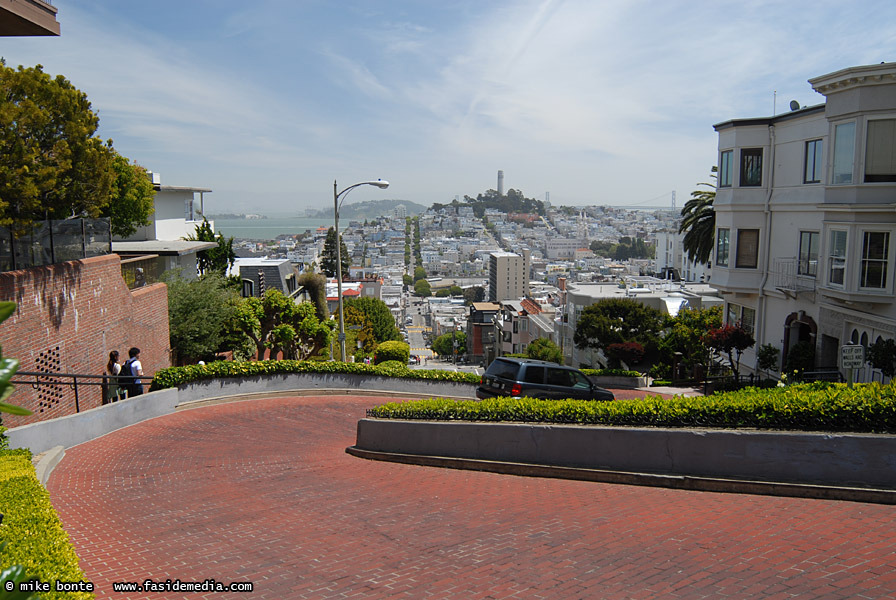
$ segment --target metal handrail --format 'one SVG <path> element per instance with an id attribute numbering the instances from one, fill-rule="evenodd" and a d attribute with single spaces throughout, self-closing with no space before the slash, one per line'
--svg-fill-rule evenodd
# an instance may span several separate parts
<path id="1" fill-rule="evenodd" d="M 120 382 L 133 382 L 139 379 L 143 385 L 151 384 L 153 378 L 148 376 L 116 375 L 102 374 L 104 375 L 66 373 L 17 371 L 14 376 L 10 379 L 10 383 L 17 384 L 29 385 L 36 390 L 42 385 L 64 385 L 74 390 L 75 411 L 80 413 L 78 386 L 104 386 L 109 384 L 109 380 L 114 378 Z M 58 378 L 70 378 L 72 381 L 59 381 Z M 20 379 L 21 376 L 33 378 L 31 379 Z"/>

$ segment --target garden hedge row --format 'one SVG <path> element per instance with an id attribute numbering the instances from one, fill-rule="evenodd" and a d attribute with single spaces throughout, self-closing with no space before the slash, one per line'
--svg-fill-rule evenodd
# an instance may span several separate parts
<path id="1" fill-rule="evenodd" d="M 151 390 L 165 389 L 196 381 L 218 378 L 235 377 L 248 377 L 267 374 L 313 373 L 326 374 L 331 373 L 394 377 L 409 379 L 424 379 L 476 384 L 480 383 L 480 376 L 470 373 L 436 370 L 410 369 L 405 365 L 391 360 L 389 364 L 375 365 L 367 365 L 362 363 L 324 362 L 284 360 L 266 360 L 264 361 L 238 362 L 223 361 L 210 363 L 206 365 L 192 365 L 162 369 L 155 374 Z"/>
<path id="2" fill-rule="evenodd" d="M 896 386 L 875 383 L 857 385 L 850 389 L 844 384 L 817 382 L 763 390 L 752 388 L 705 397 L 672 397 L 649 396 L 638 400 L 620 400 L 609 402 L 575 401 L 498 398 L 480 401 L 457 401 L 446 399 L 423 400 L 404 403 L 387 403 L 368 410 L 369 417 L 411 420 L 446 420 L 596 424 L 611 426 L 743 428 L 837 432 L 896 433 Z"/>
<path id="3" fill-rule="evenodd" d="M 56 580 L 71 582 L 87 581 L 78 564 L 78 559 L 57 515 L 51 504 L 49 494 L 37 479 L 29 451 L 24 449 L 0 450 L 0 513 L 4 514 L 0 532 L 0 545 L 6 542 L 6 547 L 0 556 L 0 571 L 17 564 L 22 565 L 28 578 L 35 578 L 54 587 Z M 96 598 L 92 592 L 58 592 L 52 591 L 39 594 L 41 598 L 48 600 L 86 600 Z"/>

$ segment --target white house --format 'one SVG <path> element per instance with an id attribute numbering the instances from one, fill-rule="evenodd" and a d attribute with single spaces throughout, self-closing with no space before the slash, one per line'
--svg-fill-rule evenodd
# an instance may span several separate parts
<path id="1" fill-rule="evenodd" d="M 814 90 L 825 96 L 825 104 L 807 107 L 793 106 L 792 112 L 763 118 L 734 119 L 715 125 L 719 138 L 719 178 L 715 202 L 716 224 L 712 285 L 724 296 L 726 320 L 743 322 L 753 328 L 758 347 L 767 343 L 781 349 L 783 364 L 794 345 L 802 341 L 815 349 L 816 368 L 837 368 L 841 345 L 851 342 L 868 345 L 880 339 L 896 338 L 896 309 L 893 238 L 896 233 L 896 62 L 845 69 L 808 80 Z M 880 374 L 865 368 L 858 380 L 880 379 Z M 755 365 L 753 351 L 746 352 L 742 364 Z"/>

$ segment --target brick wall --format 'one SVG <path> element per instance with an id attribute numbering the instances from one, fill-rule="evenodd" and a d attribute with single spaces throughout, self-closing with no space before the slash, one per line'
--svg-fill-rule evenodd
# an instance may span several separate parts
<path id="1" fill-rule="evenodd" d="M 132 345 L 140 348 L 144 373 L 149 377 L 157 370 L 170 366 L 167 287 L 160 283 L 130 291 L 122 279 L 119 255 L 112 255 L 98 257 L 0 274 L 0 300 L 17 302 L 17 311 L 0 326 L 0 342 L 4 356 L 21 360 L 18 370 L 103 375 L 110 350 L 119 350 L 121 363 L 127 359 L 127 351 Z M 70 385 L 41 386 L 36 390 L 28 385 L 18 384 L 8 402 L 26 407 L 35 413 L 27 418 L 3 414 L 3 426 L 12 427 L 75 413 L 75 397 Z M 82 411 L 101 405 L 102 395 L 100 386 L 79 387 L 79 406 Z"/>

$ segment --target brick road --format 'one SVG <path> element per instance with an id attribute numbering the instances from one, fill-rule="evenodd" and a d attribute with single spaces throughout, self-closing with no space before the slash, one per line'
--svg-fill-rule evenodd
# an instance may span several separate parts
<path id="1" fill-rule="evenodd" d="M 48 481 L 52 498 L 99 598 L 159 599 L 244 598 L 280 600 L 310 598 L 502 599 L 509 598 L 896 598 L 896 508 L 873 504 L 696 492 L 521 477 L 368 461 L 347 455 L 343 449 L 353 444 L 356 421 L 379 399 L 343 396 L 269 399 L 209 406 L 146 421 L 69 450 Z M 146 579 L 252 581 L 252 593 L 112 593 L 112 581 L 142 582 Z"/>

